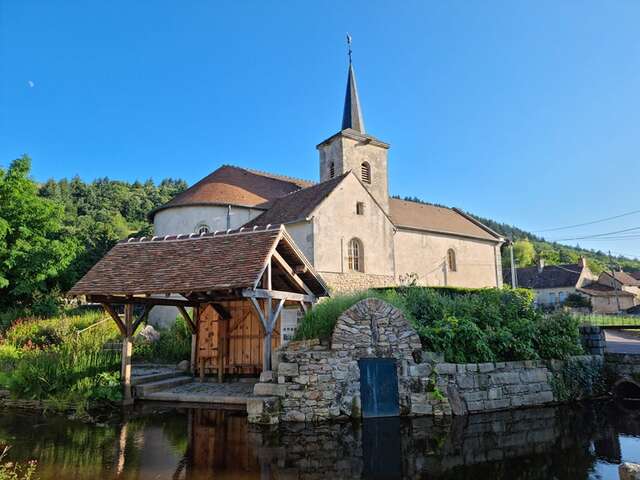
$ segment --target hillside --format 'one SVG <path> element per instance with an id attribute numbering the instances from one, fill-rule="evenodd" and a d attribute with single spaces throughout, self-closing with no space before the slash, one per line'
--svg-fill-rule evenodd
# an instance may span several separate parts
<path id="1" fill-rule="evenodd" d="M 622 268 L 627 271 L 640 270 L 640 261 L 621 256 L 612 256 L 611 262 L 606 252 L 582 248 L 578 246 L 572 247 L 553 242 L 548 242 L 544 238 L 509 224 L 502 223 L 476 215 L 471 212 L 465 212 L 506 238 L 516 241 L 529 241 L 535 250 L 535 255 L 533 259 L 520 257 L 517 262 L 520 267 L 530 266 L 535 263 L 535 258 L 544 258 L 547 264 L 558 264 L 575 263 L 582 256 L 586 257 L 590 267 L 596 274 L 607 268 L 610 268 L 611 263 Z M 404 200 L 433 205 L 442 206 L 421 200 L 415 197 L 404 197 Z M 503 254 L 503 264 L 508 265 L 508 255 Z M 399 195 L 393 198 L 401 198 Z"/>

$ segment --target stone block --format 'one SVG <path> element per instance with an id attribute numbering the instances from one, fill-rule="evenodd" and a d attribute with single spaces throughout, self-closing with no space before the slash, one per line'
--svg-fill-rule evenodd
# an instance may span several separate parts
<path id="1" fill-rule="evenodd" d="M 436 352 L 424 351 L 422 353 L 422 357 L 424 361 L 431 362 L 444 362 L 444 354 L 440 352 Z"/>
<path id="2" fill-rule="evenodd" d="M 495 364 L 491 363 L 481 363 L 479 364 L 478 365 L 478 370 L 480 373 L 484 373 L 491 372 L 495 370 Z"/>
<path id="3" fill-rule="evenodd" d="M 255 397 L 247 399 L 247 418 L 249 423 L 268 425 L 278 424 L 281 410 L 280 400 L 275 397 L 262 397 L 260 398 Z"/>
<path id="4" fill-rule="evenodd" d="M 274 382 L 273 381 L 274 375 L 272 371 L 264 371 L 260 373 L 259 382 L 264 383 Z"/>
<path id="5" fill-rule="evenodd" d="M 286 396 L 287 389 L 287 385 L 271 383 L 257 383 L 254 387 L 254 396 L 273 396 L 282 397 Z"/>
<path id="6" fill-rule="evenodd" d="M 291 377 L 299 375 L 299 363 L 291 363 L 281 362 L 278 366 L 278 376 L 289 376 Z"/>
<path id="7" fill-rule="evenodd" d="M 508 399 L 504 399 L 488 400 L 484 401 L 484 408 L 487 410 L 499 410 L 508 408 L 510 405 L 510 399 L 506 398 Z"/>
<path id="8" fill-rule="evenodd" d="M 437 374 L 447 374 L 451 375 L 456 373 L 457 367 L 456 369 L 456 364 L 450 363 L 437 363 L 435 366 L 435 370 Z"/>
<path id="9" fill-rule="evenodd" d="M 433 370 L 432 366 L 427 363 L 420 363 L 422 364 L 413 365 L 409 366 L 409 376 L 419 378 L 424 378 L 430 376 Z"/>
<path id="10" fill-rule="evenodd" d="M 640 480 L 640 465 L 638 464 L 625 462 L 620 465 L 618 470 L 619 474 L 619 480 Z"/>

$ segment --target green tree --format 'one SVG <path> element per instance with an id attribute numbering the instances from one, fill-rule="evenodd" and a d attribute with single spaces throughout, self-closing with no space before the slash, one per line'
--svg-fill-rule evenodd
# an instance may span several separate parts
<path id="1" fill-rule="evenodd" d="M 526 239 L 514 242 L 514 254 L 517 267 L 524 267 L 529 266 L 533 264 L 536 257 L 536 252 L 533 243 Z"/>
<path id="2" fill-rule="evenodd" d="M 32 305 L 34 300 L 49 292 L 55 285 L 57 278 L 68 267 L 79 251 L 79 245 L 73 238 L 65 234 L 63 223 L 64 217 L 64 207 L 57 201 L 39 196 L 37 184 L 29 178 L 31 162 L 27 155 L 13 161 L 6 170 L 0 168 L 0 307 L 26 308 Z"/>

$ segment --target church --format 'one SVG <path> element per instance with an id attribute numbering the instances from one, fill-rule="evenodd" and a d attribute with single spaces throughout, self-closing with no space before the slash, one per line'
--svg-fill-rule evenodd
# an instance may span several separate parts
<path id="1" fill-rule="evenodd" d="M 500 287 L 502 283 L 500 248 L 505 238 L 460 210 L 391 198 L 388 189 L 388 153 L 390 145 L 366 132 L 353 66 L 350 61 L 341 130 L 315 146 L 319 153 L 319 181 L 315 182 L 229 165 L 222 166 L 168 202 L 150 213 L 156 236 L 260 228 L 282 224 L 333 293 L 396 285 L 411 280 L 421 285 L 469 287 Z"/>

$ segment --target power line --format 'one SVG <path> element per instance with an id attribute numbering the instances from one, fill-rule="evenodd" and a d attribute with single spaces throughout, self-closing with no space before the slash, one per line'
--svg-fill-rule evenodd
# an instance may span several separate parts
<path id="1" fill-rule="evenodd" d="M 539 233 L 555 231 L 570 229 L 585 226 L 591 225 L 632 215 L 640 213 L 640 210 L 633 210 L 635 211 L 627 212 L 622 214 L 604 218 L 601 219 L 583 223 L 565 226 L 533 231 L 532 233 Z"/>
<path id="2" fill-rule="evenodd" d="M 620 230 L 603 233 L 583 236 L 579 237 L 567 238 L 561 239 L 549 240 L 555 242 L 566 241 L 579 240 L 596 238 L 603 237 L 620 233 L 630 232 L 631 231 L 640 230 L 640 226 L 634 227 Z"/>

